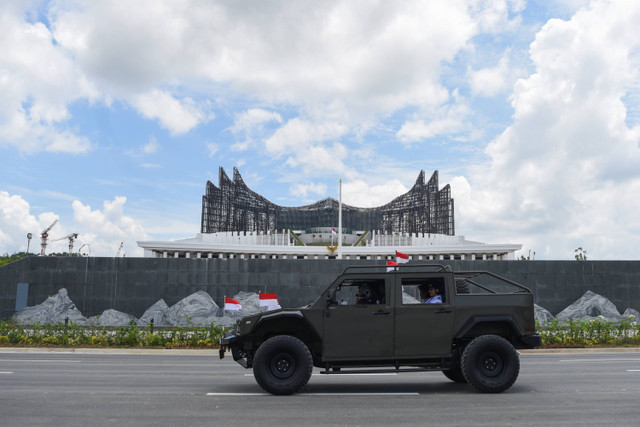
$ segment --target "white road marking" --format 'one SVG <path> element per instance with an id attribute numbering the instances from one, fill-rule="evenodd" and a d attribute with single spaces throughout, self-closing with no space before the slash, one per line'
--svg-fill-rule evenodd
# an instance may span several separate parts
<path id="1" fill-rule="evenodd" d="M 627 372 L 640 372 L 640 369 L 628 369 Z"/>
<path id="2" fill-rule="evenodd" d="M 83 361 L 79 360 L 73 360 L 53 359 L 0 359 L 0 362 L 45 362 L 72 363 L 79 363 Z"/>
<path id="3" fill-rule="evenodd" d="M 331 393 L 328 392 L 324 393 L 297 393 L 291 396 L 337 396 L 341 397 L 348 396 L 418 396 L 419 392 L 359 392 L 339 393 L 341 392 Z M 213 392 L 205 394 L 208 396 L 273 396 L 269 393 L 235 393 L 231 392 L 227 393 L 221 392 Z"/>
<path id="4" fill-rule="evenodd" d="M 13 372 L 11 371 L 0 371 L 0 374 L 13 374 Z"/>
<path id="5" fill-rule="evenodd" d="M 399 374 L 395 373 L 351 373 L 331 374 L 327 374 L 313 373 L 312 376 L 325 377 L 349 376 L 396 376 Z M 244 376 L 251 377 L 255 376 L 252 374 L 244 374 Z"/>
<path id="6" fill-rule="evenodd" d="M 604 359 L 561 359 L 558 361 L 563 362 L 601 362 L 622 361 L 631 362 L 631 361 L 635 362 L 640 361 L 640 359 L 622 358 L 608 358 Z"/>

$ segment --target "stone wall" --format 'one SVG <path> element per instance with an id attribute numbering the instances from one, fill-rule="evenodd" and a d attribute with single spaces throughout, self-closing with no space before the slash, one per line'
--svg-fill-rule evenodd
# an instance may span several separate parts
<path id="1" fill-rule="evenodd" d="M 62 288 L 66 288 L 71 299 L 86 317 L 98 315 L 107 309 L 113 309 L 140 317 L 144 311 L 161 298 L 171 305 L 199 290 L 206 291 L 218 305 L 222 305 L 224 296 L 232 296 L 240 292 L 276 292 L 283 307 L 300 306 L 313 301 L 318 295 L 348 265 L 382 265 L 382 261 L 340 260 L 196 259 L 42 257 L 31 257 L 0 267 L 0 317 L 6 320 L 15 313 L 17 300 L 28 307 L 39 304 Z M 607 298 L 622 312 L 628 308 L 640 309 L 640 261 L 445 261 L 455 270 L 487 270 L 527 286 L 534 292 L 535 302 L 555 315 L 590 290 Z"/>

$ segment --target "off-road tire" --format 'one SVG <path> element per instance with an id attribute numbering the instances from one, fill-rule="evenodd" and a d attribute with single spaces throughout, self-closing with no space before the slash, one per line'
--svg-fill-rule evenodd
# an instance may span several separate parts
<path id="1" fill-rule="evenodd" d="M 488 393 L 499 393 L 511 387 L 518 377 L 520 366 L 518 353 L 512 345 L 504 338 L 494 335 L 484 335 L 474 339 L 466 346 L 462 356 L 461 365 L 463 374 L 468 383 L 479 392 Z"/>
<path id="2" fill-rule="evenodd" d="M 456 289 L 456 294 L 469 294 L 470 292 L 470 288 L 469 283 L 465 280 L 467 279 L 459 279 L 455 281 Z"/>
<path id="3" fill-rule="evenodd" d="M 304 343 L 295 337 L 286 335 L 280 335 L 268 339 L 259 347 L 254 356 L 253 369 L 254 376 L 259 385 L 267 392 L 277 395 L 286 395 L 294 393 L 308 383 L 313 369 L 312 356 Z"/>
<path id="4" fill-rule="evenodd" d="M 456 366 L 449 369 L 443 370 L 442 373 L 449 379 L 454 382 L 459 383 L 465 383 L 467 382 L 463 374 L 462 370 L 460 366 Z"/>

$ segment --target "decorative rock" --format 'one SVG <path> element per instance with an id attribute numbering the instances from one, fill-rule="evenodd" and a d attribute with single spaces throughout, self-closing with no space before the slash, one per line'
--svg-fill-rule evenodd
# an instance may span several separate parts
<path id="1" fill-rule="evenodd" d="M 621 316 L 614 304 L 606 298 L 591 291 L 587 291 L 582 297 L 559 313 L 556 317 L 558 320 L 565 321 L 569 319 L 573 319 L 594 320 L 600 318 L 601 315 L 604 320 L 611 321 L 619 321 Z"/>
<path id="2" fill-rule="evenodd" d="M 221 310 L 207 292 L 199 291 L 181 300 L 173 306 L 169 307 L 166 313 L 167 320 L 171 325 L 180 326 L 207 326 L 215 322 L 216 318 Z"/>
<path id="3" fill-rule="evenodd" d="M 138 326 L 146 326 L 151 322 L 152 318 L 155 326 L 166 326 L 170 324 L 167 318 L 166 313 L 169 308 L 164 299 L 160 299 L 145 311 L 143 315 L 136 322 Z"/>
<path id="4" fill-rule="evenodd" d="M 85 325 L 87 320 L 77 308 L 73 302 L 68 296 L 66 288 L 62 288 L 54 295 L 49 297 L 41 304 L 23 309 L 16 313 L 16 322 L 23 325 L 64 323 L 67 317 L 70 323 Z"/>
<path id="5" fill-rule="evenodd" d="M 534 304 L 535 316 L 535 321 L 539 323 L 540 326 L 545 326 L 551 323 L 554 319 L 554 317 L 549 311 L 542 307 L 536 304 Z"/>
<path id="6" fill-rule="evenodd" d="M 131 315 L 112 309 L 106 309 L 101 315 L 88 318 L 88 324 L 94 324 L 97 326 L 109 326 L 114 327 L 129 326 L 132 321 L 136 321 L 135 317 Z"/>
<path id="7" fill-rule="evenodd" d="M 623 314 L 622 313 L 622 317 L 625 319 L 627 319 L 631 316 L 633 316 L 635 318 L 631 320 L 638 321 L 640 321 L 640 312 L 632 308 L 627 308 Z"/>

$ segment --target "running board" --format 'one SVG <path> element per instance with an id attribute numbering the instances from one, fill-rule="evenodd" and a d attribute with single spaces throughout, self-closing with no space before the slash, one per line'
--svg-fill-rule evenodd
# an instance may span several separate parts
<path id="1" fill-rule="evenodd" d="M 395 368 L 391 369 L 357 369 L 345 370 L 341 369 L 337 370 L 323 370 L 319 373 L 325 375 L 356 374 L 361 374 L 384 373 L 393 373 L 416 372 L 420 372 L 441 371 L 443 368 L 408 368 L 398 369 Z"/>

